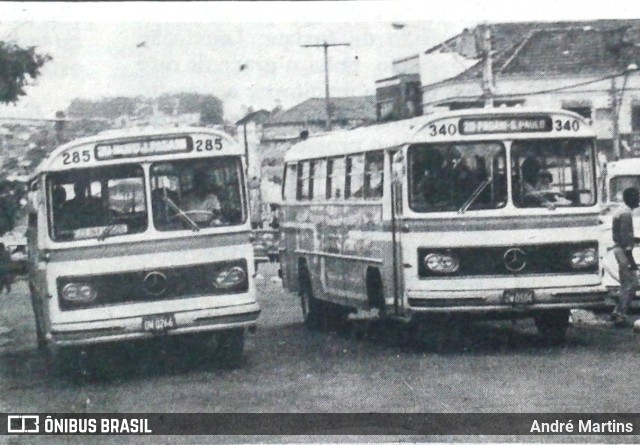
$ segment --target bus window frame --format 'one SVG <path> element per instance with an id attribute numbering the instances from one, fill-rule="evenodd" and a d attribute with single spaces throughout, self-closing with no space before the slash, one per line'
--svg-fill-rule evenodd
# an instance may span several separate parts
<path id="1" fill-rule="evenodd" d="M 146 162 L 132 161 L 134 162 L 123 162 L 119 164 L 111 164 L 86 167 L 81 169 L 73 169 L 54 171 L 48 171 L 44 173 L 44 190 L 46 193 L 45 206 L 45 210 L 47 217 L 47 231 L 49 240 L 55 243 L 59 243 L 80 242 L 89 240 L 92 238 L 72 239 L 56 239 L 54 231 L 55 227 L 53 203 L 53 188 L 51 182 L 51 175 L 63 174 L 67 174 L 83 170 L 88 170 L 92 171 L 109 169 L 116 170 L 124 165 L 133 166 L 137 166 L 142 172 L 142 177 L 144 193 L 143 194 L 145 209 L 147 220 L 146 228 L 142 231 L 117 235 L 117 238 L 130 236 L 143 235 L 149 232 L 152 226 L 151 217 L 151 208 L 147 193 L 147 188 L 150 187 L 147 176 L 145 166 Z M 113 224 L 113 222 L 109 222 L 106 226 Z M 91 174 L 86 176 L 91 179 Z M 93 178 L 90 182 L 94 182 Z M 109 196 L 107 192 L 107 200 Z M 107 178 L 109 180 L 114 178 Z"/>
<path id="2" fill-rule="evenodd" d="M 512 139 L 503 138 L 505 139 L 479 139 L 447 141 L 429 142 L 424 141 L 407 144 L 402 160 L 398 162 L 404 162 L 406 170 L 404 173 L 406 185 L 407 208 L 417 215 L 454 213 L 458 214 L 459 208 L 455 209 L 419 211 L 414 208 L 414 200 L 412 194 L 415 179 L 413 173 L 413 169 L 414 155 L 410 152 L 422 146 L 432 146 L 445 145 L 452 146 L 456 144 L 495 144 L 500 145 L 504 153 L 505 170 L 504 174 L 507 181 L 507 186 L 505 190 L 506 198 L 502 205 L 493 208 L 483 209 L 472 209 L 467 211 L 472 212 L 476 212 L 500 210 L 511 207 L 514 207 L 511 198 L 511 186 L 508 178 L 510 174 L 511 149 Z M 447 153 L 443 160 L 451 160 L 451 154 Z"/>
<path id="3" fill-rule="evenodd" d="M 538 138 L 527 138 L 523 137 L 511 140 L 508 152 L 508 158 L 510 174 L 509 176 L 510 186 L 510 192 L 509 199 L 510 205 L 517 209 L 528 209 L 545 208 L 543 204 L 536 206 L 527 206 L 519 205 L 514 198 L 515 190 L 514 167 L 513 163 L 514 159 L 513 155 L 514 145 L 525 142 L 534 141 L 552 141 L 556 142 L 561 141 L 582 142 L 589 145 L 588 151 L 590 151 L 591 186 L 592 202 L 585 204 L 560 205 L 556 207 L 565 209 L 588 208 L 598 205 L 599 201 L 597 170 L 596 160 L 597 156 L 597 149 L 592 139 L 587 137 L 583 138 L 566 138 L 560 137 Z M 573 183 L 559 183 L 555 185 L 565 185 L 570 184 L 573 188 Z M 570 165 L 562 168 L 573 168 Z M 577 190 L 573 189 L 569 193 L 573 193 Z M 563 191 L 562 194 L 567 193 Z"/>
<path id="4" fill-rule="evenodd" d="M 205 227 L 199 227 L 198 231 L 208 231 L 225 228 L 231 228 L 240 227 L 248 222 L 249 214 L 245 173 L 244 164 L 242 161 L 242 156 L 236 155 L 225 155 L 225 156 L 203 157 L 189 157 L 172 160 L 171 159 L 157 160 L 146 162 L 148 174 L 147 180 L 149 189 L 148 190 L 149 194 L 152 194 L 151 186 L 152 174 L 152 170 L 154 166 L 160 163 L 182 162 L 197 161 L 220 159 L 227 159 L 234 160 L 235 167 L 237 172 L 238 184 L 238 192 L 239 194 L 242 218 L 237 224 Z M 164 230 L 158 228 L 155 221 L 155 215 L 153 212 L 153 202 L 150 206 L 150 224 L 152 225 L 154 232 L 166 234 L 169 233 L 179 233 L 193 230 L 189 228 L 180 229 Z"/>

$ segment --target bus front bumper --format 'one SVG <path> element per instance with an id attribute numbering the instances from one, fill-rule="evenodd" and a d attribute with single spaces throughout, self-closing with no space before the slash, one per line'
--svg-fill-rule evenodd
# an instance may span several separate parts
<path id="1" fill-rule="evenodd" d="M 617 305 L 618 301 L 619 291 L 619 287 L 614 287 L 612 286 L 607 288 L 608 292 L 607 296 L 605 300 L 605 304 L 608 310 L 612 310 Z M 633 313 L 640 313 L 640 289 L 636 293 L 635 298 L 630 302 L 629 307 L 629 311 Z"/>
<path id="2" fill-rule="evenodd" d="M 192 334 L 241 328 L 255 328 L 260 311 L 257 303 L 221 308 L 187 311 L 168 314 L 163 313 L 132 317 L 83 322 L 60 323 L 52 324 L 51 329 L 46 335 L 47 340 L 50 344 L 58 346 L 71 346 L 124 341 L 172 335 Z M 173 320 L 170 324 L 159 329 L 149 329 L 149 324 L 154 318 L 158 320 Z"/>
<path id="3" fill-rule="evenodd" d="M 525 289 L 466 291 L 406 291 L 405 307 L 409 313 L 486 313 L 490 312 L 509 313 L 533 313 L 547 310 L 562 309 L 596 309 L 603 308 L 606 304 L 607 290 L 601 286 L 587 286 L 576 288 L 550 288 L 530 290 Z"/>

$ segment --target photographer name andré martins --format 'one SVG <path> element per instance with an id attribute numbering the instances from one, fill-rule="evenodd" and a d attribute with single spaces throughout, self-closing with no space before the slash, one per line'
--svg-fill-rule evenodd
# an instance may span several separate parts
<path id="1" fill-rule="evenodd" d="M 531 426 L 530 433 L 539 433 L 543 434 L 548 433 L 571 434 L 626 434 L 634 432 L 634 426 L 632 422 L 621 422 L 614 420 L 609 420 L 604 422 L 589 420 L 578 419 L 577 422 L 572 420 L 566 421 L 556 420 L 552 422 L 545 422 L 534 420 Z"/>

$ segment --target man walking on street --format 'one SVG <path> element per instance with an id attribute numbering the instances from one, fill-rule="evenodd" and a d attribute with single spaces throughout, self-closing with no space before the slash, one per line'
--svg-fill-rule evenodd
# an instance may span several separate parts
<path id="1" fill-rule="evenodd" d="M 6 288 L 7 293 L 11 292 L 11 286 L 13 279 L 11 271 L 11 258 L 9 253 L 6 249 L 4 243 L 0 243 L 0 293 Z"/>
<path id="2" fill-rule="evenodd" d="M 612 229 L 612 234 L 614 243 L 613 252 L 618 263 L 619 267 L 619 277 L 620 283 L 618 303 L 613 312 L 611 318 L 616 327 L 625 327 L 627 324 L 627 310 L 636 293 L 638 286 L 638 278 L 636 274 L 638 267 L 633 257 L 632 251 L 635 244 L 640 243 L 640 239 L 634 237 L 633 221 L 632 214 L 633 209 L 637 208 L 640 202 L 640 192 L 635 188 L 630 187 L 623 191 L 623 201 L 627 206 L 613 218 Z"/>

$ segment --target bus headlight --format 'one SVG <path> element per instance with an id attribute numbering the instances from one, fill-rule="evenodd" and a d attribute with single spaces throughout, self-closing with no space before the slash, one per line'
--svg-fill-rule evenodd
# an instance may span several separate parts
<path id="1" fill-rule="evenodd" d="M 67 283 L 63 288 L 61 293 L 61 297 L 65 300 L 70 302 L 79 303 L 87 303 L 93 301 L 97 298 L 97 293 L 95 289 L 86 283 Z"/>
<path id="2" fill-rule="evenodd" d="M 572 269 L 581 269 L 588 268 L 596 264 L 598 259 L 596 249 L 592 248 L 584 248 L 582 249 L 576 250 L 571 253 L 570 261 Z"/>
<path id="3" fill-rule="evenodd" d="M 450 253 L 429 253 L 424 258 L 424 263 L 427 269 L 432 272 L 449 274 L 447 273 L 454 273 L 458 271 L 460 265 L 459 260 L 456 256 Z"/>
<path id="4" fill-rule="evenodd" d="M 223 270 L 217 273 L 214 277 L 213 281 L 213 285 L 218 288 L 226 289 L 231 288 L 240 284 L 244 282 L 246 278 L 246 273 L 243 268 L 238 266 L 235 266 L 228 269 Z"/>

